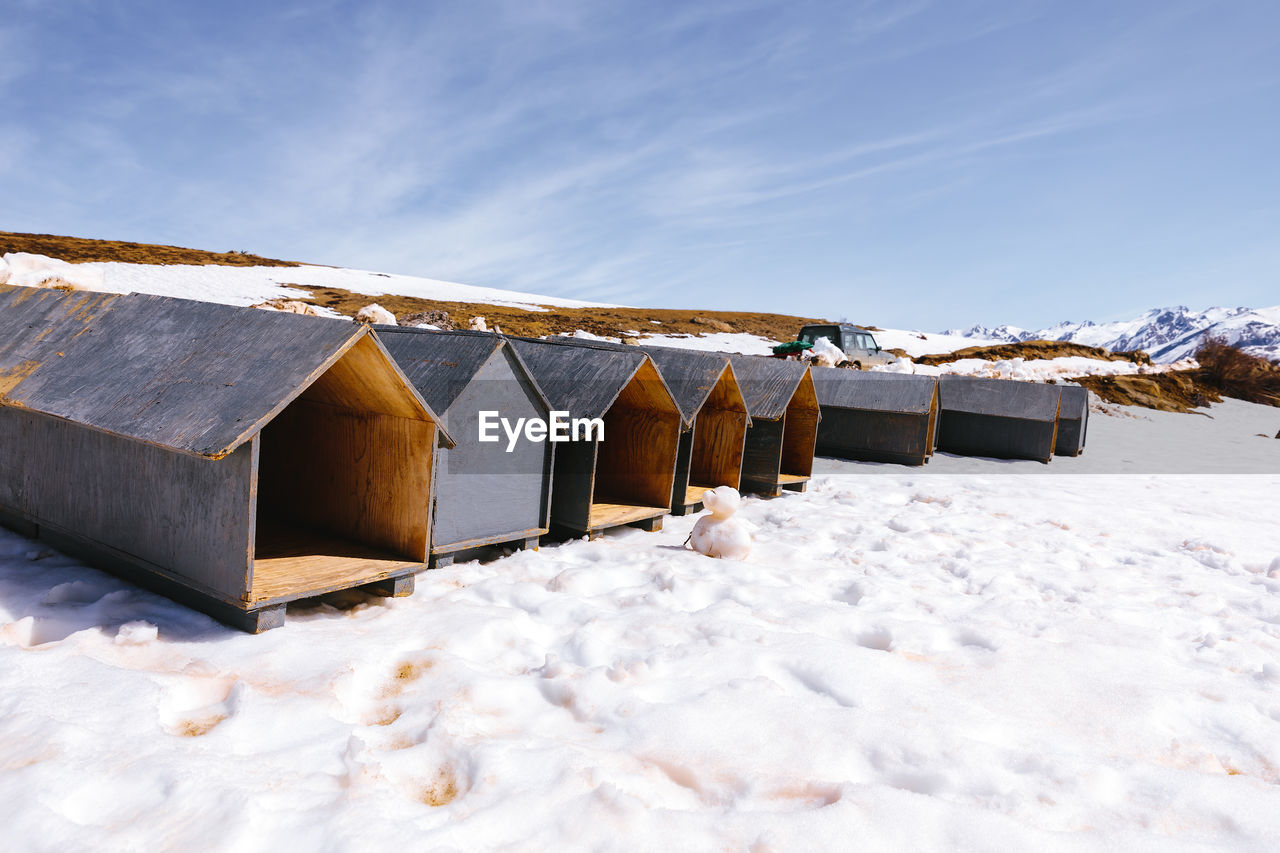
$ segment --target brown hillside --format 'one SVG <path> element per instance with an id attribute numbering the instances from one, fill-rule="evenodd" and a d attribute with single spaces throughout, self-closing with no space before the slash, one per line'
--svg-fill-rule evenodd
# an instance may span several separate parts
<path id="1" fill-rule="evenodd" d="M 995 361 L 1021 357 L 1027 359 L 1049 359 L 1061 357 L 1082 357 L 1106 360 L 1129 361 L 1138 364 L 1150 364 L 1150 357 L 1144 352 L 1113 352 L 1099 348 L 1069 342 L 1036 340 L 999 345 L 970 347 L 947 353 L 918 356 L 913 361 L 927 365 L 940 365 L 968 358 Z"/>
<path id="2" fill-rule="evenodd" d="M 1200 374 L 1204 382 L 1228 396 L 1256 403 L 1280 406 L 1280 364 L 1247 353 L 1219 338 L 1210 337 L 1206 339 L 1195 355 L 1200 365 Z"/>
<path id="3" fill-rule="evenodd" d="M 419 312 L 445 311 L 452 326 L 466 328 L 472 317 L 483 316 L 490 328 L 499 327 L 504 333 L 525 336 L 567 334 L 579 330 L 602 336 L 627 339 L 629 331 L 639 332 L 641 336 L 655 334 L 682 334 L 700 335 L 715 331 L 741 332 L 783 341 L 793 339 L 803 324 L 825 322 L 819 319 L 772 313 L 609 307 L 570 308 L 546 305 L 547 311 L 532 311 L 520 308 L 479 303 L 443 301 L 388 294 L 370 296 L 336 288 L 308 288 L 294 284 L 300 291 L 292 299 L 325 307 L 351 317 L 363 306 L 375 301 L 402 321 Z"/>
<path id="4" fill-rule="evenodd" d="M 715 331 L 744 332 L 783 341 L 793 339 L 803 324 L 821 322 L 825 319 L 766 313 L 632 308 L 565 308 L 549 305 L 546 312 L 478 303 L 450 302 L 387 294 L 370 296 L 335 288 L 318 289 L 295 285 L 300 291 L 289 298 L 308 304 L 323 305 L 349 317 L 371 302 L 377 302 L 403 320 L 418 312 L 447 312 L 451 324 L 465 329 L 472 317 L 483 316 L 492 328 L 495 324 L 508 334 L 535 336 L 569 333 L 580 329 L 597 335 L 627 339 L 628 330 L 648 334 L 677 334 L 703 335 Z M 234 252 L 221 253 L 167 246 L 36 234 L 0 232 L 0 252 L 26 252 L 40 254 L 71 262 L 123 262 L 130 263 L 292 267 L 301 264 Z"/>
<path id="5" fill-rule="evenodd" d="M 171 246 L 37 234 L 0 232 L 0 255 L 12 252 L 34 253 L 73 263 L 98 262 L 117 262 L 161 265 L 166 264 L 291 267 L 301 265 L 294 262 L 276 260 L 239 252 L 212 252 Z"/>
<path id="6" fill-rule="evenodd" d="M 1188 370 L 1146 375 L 1090 376 L 1075 377 L 1069 380 L 1087 388 L 1105 401 L 1116 404 L 1138 406 L 1172 412 L 1186 412 L 1221 400 L 1221 396 L 1212 388 L 1205 385 L 1200 370 Z"/>

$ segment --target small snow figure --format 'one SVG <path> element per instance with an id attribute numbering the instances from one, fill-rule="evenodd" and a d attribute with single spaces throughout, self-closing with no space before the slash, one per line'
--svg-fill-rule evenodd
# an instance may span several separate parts
<path id="1" fill-rule="evenodd" d="M 751 548 L 751 538 L 745 523 L 732 517 L 741 504 L 739 492 L 730 486 L 721 486 L 703 493 L 702 503 L 712 514 L 700 518 L 695 525 L 690 538 L 692 547 L 696 551 L 707 556 L 730 559 L 745 560 Z"/>

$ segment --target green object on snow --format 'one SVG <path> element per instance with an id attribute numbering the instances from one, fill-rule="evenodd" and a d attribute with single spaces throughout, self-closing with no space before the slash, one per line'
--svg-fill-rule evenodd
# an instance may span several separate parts
<path id="1" fill-rule="evenodd" d="M 772 353 L 779 355 L 790 355 L 799 353 L 812 348 L 813 344 L 807 341 L 796 340 L 780 344 L 772 347 Z"/>

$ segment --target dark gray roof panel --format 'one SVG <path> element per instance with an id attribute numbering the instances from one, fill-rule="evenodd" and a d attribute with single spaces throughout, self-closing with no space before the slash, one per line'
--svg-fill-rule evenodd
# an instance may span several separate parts
<path id="1" fill-rule="evenodd" d="M 784 416 L 788 404 L 809 369 L 807 365 L 797 361 L 760 356 L 732 355 L 731 361 L 752 419 L 775 420 Z"/>
<path id="2" fill-rule="evenodd" d="M 1088 390 L 1080 386 L 1065 385 L 1061 387 L 1061 406 L 1060 417 L 1071 419 L 1083 419 L 1087 416 L 1088 406 Z"/>
<path id="3" fill-rule="evenodd" d="M 943 374 L 939 378 L 939 407 L 944 412 L 951 411 L 1043 422 L 1055 421 L 1058 416 L 1061 386 L 999 379 L 978 378 Z"/>
<path id="4" fill-rule="evenodd" d="M 367 330 L 350 322 L 247 309 L 181 299 L 132 294 L 115 298 L 55 363 L 47 360 L 11 390 L 7 401 L 119 435 L 199 455 L 220 458 L 243 443 Z"/>
<path id="5" fill-rule="evenodd" d="M 570 417 L 602 417 L 647 358 L 646 354 L 638 348 L 615 345 L 597 346 L 595 342 L 575 340 L 569 341 L 516 338 L 508 338 L 516 352 L 529 369 L 553 410 L 567 411 Z"/>
<path id="6" fill-rule="evenodd" d="M 376 331 L 384 345 L 433 411 L 443 415 L 480 368 L 494 352 L 506 344 L 496 335 L 481 333 L 461 334 L 420 329 L 407 329 L 377 325 Z"/>
<path id="7" fill-rule="evenodd" d="M 673 395 L 679 408 L 686 428 L 691 424 L 703 406 L 730 362 L 726 354 L 695 350 L 644 346 L 639 347 L 652 358 Z"/>
<path id="8" fill-rule="evenodd" d="M 92 323 L 110 309 L 119 296 L 115 294 L 79 292 L 70 293 L 58 290 L 0 285 L 0 399 L 43 362 L 51 357 L 61 359 L 78 338 L 88 333 Z"/>
<path id="9" fill-rule="evenodd" d="M 822 367 L 811 367 L 819 404 L 823 408 L 829 407 L 905 413 L 926 413 L 930 410 L 937 385 L 936 377 L 922 375 L 859 371 L 850 369 Z"/>

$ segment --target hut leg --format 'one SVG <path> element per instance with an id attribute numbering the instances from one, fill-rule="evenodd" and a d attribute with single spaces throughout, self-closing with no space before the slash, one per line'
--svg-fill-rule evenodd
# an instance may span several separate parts
<path id="1" fill-rule="evenodd" d="M 648 532 L 656 532 L 661 530 L 663 525 L 663 516 L 659 516 L 634 522 L 633 526 Z"/>
<path id="2" fill-rule="evenodd" d="M 540 540 L 538 536 L 525 538 L 522 542 L 521 547 L 522 550 L 531 551 L 538 551 Z"/>
<path id="3" fill-rule="evenodd" d="M 432 554 L 430 558 L 429 568 L 433 569 L 438 568 L 444 568 L 452 566 L 454 562 L 454 553 L 447 553 L 445 554 Z"/>
<path id="4" fill-rule="evenodd" d="M 782 488 L 789 491 L 801 493 L 805 492 L 807 487 L 807 480 L 806 482 L 790 483 L 783 486 Z"/>
<path id="5" fill-rule="evenodd" d="M 413 574 L 400 575 L 402 576 L 388 578 L 372 583 L 364 585 L 360 588 L 369 594 L 385 597 L 407 597 L 413 593 L 415 586 L 415 578 Z"/>
<path id="6" fill-rule="evenodd" d="M 233 627 L 251 634 L 256 634 L 283 626 L 285 621 L 286 609 L 285 604 L 280 604 L 234 614 L 228 613 L 219 613 L 217 618 Z"/>

